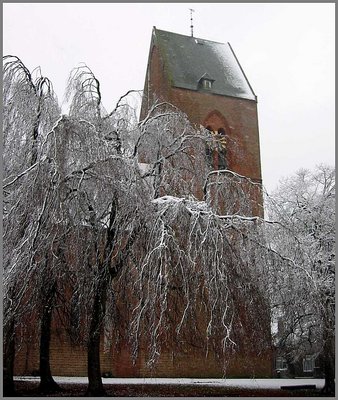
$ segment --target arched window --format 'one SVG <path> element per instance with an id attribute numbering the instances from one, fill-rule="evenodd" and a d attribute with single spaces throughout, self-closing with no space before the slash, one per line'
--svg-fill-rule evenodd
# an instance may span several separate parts
<path id="1" fill-rule="evenodd" d="M 206 160 L 208 164 L 212 169 L 217 170 L 226 169 L 228 168 L 227 151 L 227 133 L 229 130 L 227 122 L 223 115 L 216 110 L 208 115 L 203 124 L 211 133 L 214 137 L 213 142 L 212 140 L 209 146 L 207 143 L 206 154 Z"/>

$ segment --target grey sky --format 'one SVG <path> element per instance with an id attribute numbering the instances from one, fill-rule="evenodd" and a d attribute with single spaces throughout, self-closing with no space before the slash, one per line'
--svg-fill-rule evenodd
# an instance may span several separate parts
<path id="1" fill-rule="evenodd" d="M 220 42 L 230 42 L 258 98 L 258 106 L 263 179 L 268 192 L 274 189 L 281 177 L 290 175 L 300 168 L 311 168 L 320 163 L 334 164 L 335 144 L 334 121 L 334 82 L 335 76 L 334 43 L 335 3 L 180 3 L 21 3 L 3 3 L 3 54 L 18 55 L 30 70 L 41 65 L 42 73 L 52 81 L 60 102 L 62 102 L 67 79 L 72 69 L 82 63 L 86 63 L 101 82 L 104 106 L 110 112 L 119 97 L 130 89 L 143 89 L 152 27 L 188 35 L 190 34 L 190 8 L 194 8 L 194 36 Z"/>

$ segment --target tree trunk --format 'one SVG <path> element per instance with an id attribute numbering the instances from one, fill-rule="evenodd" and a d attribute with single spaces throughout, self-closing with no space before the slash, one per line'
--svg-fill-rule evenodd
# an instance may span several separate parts
<path id="1" fill-rule="evenodd" d="M 51 373 L 50 362 L 50 350 L 51 330 L 52 316 L 56 291 L 56 284 L 55 282 L 49 291 L 47 298 L 46 304 L 43 309 L 41 322 L 40 343 L 40 384 L 39 388 L 41 392 L 46 393 L 60 391 L 61 389 L 57 383 L 54 380 Z"/>
<path id="2" fill-rule="evenodd" d="M 335 379 L 334 370 L 332 367 L 332 365 L 328 365 L 328 364 L 329 363 L 325 362 L 324 370 L 325 376 L 325 382 L 324 386 L 323 391 L 326 395 L 334 397 L 335 395 Z"/>
<path id="3" fill-rule="evenodd" d="M 324 341 L 323 361 L 324 365 L 325 383 L 323 390 L 323 394 L 324 393 L 329 396 L 335 396 L 335 352 L 334 337 L 331 329 L 326 334 L 325 343 Z"/>
<path id="4" fill-rule="evenodd" d="M 110 215 L 109 226 L 105 243 L 104 252 L 104 260 L 99 269 L 97 285 L 93 304 L 87 351 L 88 361 L 87 359 L 88 377 L 88 386 L 86 394 L 88 396 L 103 396 L 106 394 L 102 382 L 100 360 L 100 341 L 102 329 L 102 323 L 105 315 L 106 307 L 107 289 L 113 277 L 113 273 L 110 269 L 110 259 L 112 250 L 114 246 L 115 229 L 114 225 L 116 216 L 117 203 L 116 199 L 113 199 Z"/>
<path id="5" fill-rule="evenodd" d="M 102 382 L 100 360 L 100 342 L 102 327 L 102 322 L 104 317 L 106 305 L 106 293 L 109 279 L 103 272 L 99 278 L 98 286 L 96 292 L 93 305 L 91 322 L 87 350 L 88 362 L 87 366 L 88 370 L 88 386 L 86 394 L 88 396 L 103 396 L 106 394 Z"/>
<path id="6" fill-rule="evenodd" d="M 37 113 L 33 128 L 32 140 L 31 159 L 31 165 L 35 164 L 37 160 L 38 154 L 38 144 L 39 128 L 41 116 L 41 109 L 40 98 L 38 98 L 38 106 Z"/>
<path id="7" fill-rule="evenodd" d="M 3 374 L 3 396 L 15 396 L 14 378 L 13 380 L 14 374 L 15 346 L 15 322 L 14 317 L 10 323 L 8 328 L 4 330 L 4 346 L 3 361 L 4 365 Z"/>
<path id="8" fill-rule="evenodd" d="M 334 396 L 335 392 L 335 314 L 334 307 L 332 299 L 334 299 L 334 294 L 331 292 L 325 292 L 324 296 L 323 304 L 325 305 L 325 309 L 323 317 L 324 326 L 323 339 L 323 366 L 325 378 L 325 384 L 322 392 L 326 394 L 324 395 Z"/>

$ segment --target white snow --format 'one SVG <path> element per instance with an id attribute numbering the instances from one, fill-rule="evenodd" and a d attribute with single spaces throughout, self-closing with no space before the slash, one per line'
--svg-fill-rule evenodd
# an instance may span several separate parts
<path id="1" fill-rule="evenodd" d="M 192 198 L 190 199 L 188 195 L 185 199 L 185 197 L 175 197 L 170 195 L 167 195 L 160 197 L 153 200 L 151 201 L 155 204 L 168 206 L 180 203 L 183 203 L 188 211 L 192 214 L 199 213 L 209 213 L 211 212 L 206 202 L 193 199 Z"/>
<path id="2" fill-rule="evenodd" d="M 161 204 L 174 203 L 183 202 L 184 200 L 184 198 L 180 198 L 169 195 L 165 195 L 165 196 L 160 197 L 153 200 L 153 203 L 157 204 Z"/>
<path id="3" fill-rule="evenodd" d="M 255 389 L 278 389 L 282 386 L 315 385 L 318 390 L 324 387 L 325 380 L 323 379 L 304 378 L 284 379 L 230 379 L 196 378 L 102 378 L 103 384 L 125 384 L 129 385 L 138 384 L 156 384 L 185 385 L 198 385 L 220 387 L 233 387 Z M 54 376 L 54 380 L 58 383 L 81 383 L 88 384 L 88 377 L 68 377 Z M 27 376 L 16 376 L 13 380 L 20 381 L 39 381 L 39 377 Z"/>
<path id="4" fill-rule="evenodd" d="M 224 73 L 227 78 L 232 86 L 238 89 L 242 92 L 242 96 L 246 98 L 254 100 L 255 97 L 247 81 L 243 75 L 243 73 L 236 59 L 233 54 L 229 44 L 226 45 L 221 43 L 213 43 L 212 48 L 219 58 L 223 63 Z"/>
<path id="5" fill-rule="evenodd" d="M 147 173 L 151 170 L 152 166 L 152 164 L 146 163 L 138 163 L 138 165 L 142 173 Z"/>

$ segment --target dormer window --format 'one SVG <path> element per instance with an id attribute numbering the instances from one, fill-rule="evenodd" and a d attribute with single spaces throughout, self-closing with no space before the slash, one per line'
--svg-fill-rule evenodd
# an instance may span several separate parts
<path id="1" fill-rule="evenodd" d="M 203 88 L 206 89 L 211 89 L 212 85 L 212 81 L 205 79 L 201 82 L 203 83 Z"/>
<path id="2" fill-rule="evenodd" d="M 212 88 L 213 82 L 215 81 L 211 76 L 210 78 L 209 74 L 205 73 L 200 79 L 198 83 L 199 83 L 198 87 L 207 90 L 211 90 Z"/>

